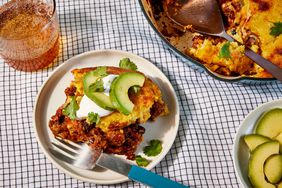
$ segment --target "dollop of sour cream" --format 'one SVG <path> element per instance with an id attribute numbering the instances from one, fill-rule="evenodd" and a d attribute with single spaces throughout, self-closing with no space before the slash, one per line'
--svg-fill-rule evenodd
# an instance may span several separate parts
<path id="1" fill-rule="evenodd" d="M 106 116 L 112 113 L 112 111 L 104 109 L 99 106 L 93 101 L 85 95 L 84 95 L 81 100 L 80 104 L 79 105 L 79 109 L 76 113 L 77 118 L 79 119 L 83 119 L 87 118 L 88 114 L 88 113 L 92 112 L 96 113 L 101 117 Z M 103 80 L 104 94 L 109 96 L 110 88 L 113 81 L 118 75 L 115 75 L 111 74 L 101 79 Z"/>
<path id="2" fill-rule="evenodd" d="M 109 97 L 110 88 L 113 81 L 118 75 L 117 75 L 112 74 L 108 75 L 101 80 L 103 80 L 104 94 L 108 95 Z"/>

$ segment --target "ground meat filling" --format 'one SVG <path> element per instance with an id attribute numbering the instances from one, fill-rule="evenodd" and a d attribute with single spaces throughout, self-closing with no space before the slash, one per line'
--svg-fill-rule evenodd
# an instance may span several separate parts
<path id="1" fill-rule="evenodd" d="M 154 121 L 155 119 L 156 121 L 156 118 L 160 116 L 165 112 L 165 108 L 166 108 L 165 104 L 160 102 L 155 102 L 151 108 L 150 111 L 151 116 L 150 119 Z"/>
<path id="2" fill-rule="evenodd" d="M 114 154 L 125 155 L 127 159 L 134 160 L 135 158 L 135 153 L 137 146 L 141 143 L 143 139 L 143 135 L 145 131 L 145 128 L 139 125 L 135 124 L 130 125 L 122 129 L 116 129 L 110 130 L 105 134 L 101 129 L 97 127 L 93 124 L 89 125 L 83 120 L 71 120 L 67 117 L 62 114 L 62 107 L 57 110 L 56 114 L 52 117 L 49 123 L 49 126 L 55 137 L 58 137 L 76 142 L 87 142 L 90 147 L 97 149 L 101 149 L 105 152 Z"/>
<path id="3" fill-rule="evenodd" d="M 66 97 L 67 96 L 74 96 L 76 91 L 76 87 L 67 87 L 65 90 Z"/>
<path id="4" fill-rule="evenodd" d="M 61 107 L 55 112 L 57 113 L 53 116 L 52 116 L 50 121 L 49 122 L 49 126 L 54 135 L 61 138 L 70 140 L 76 142 L 84 142 L 88 140 L 88 135 L 85 131 L 84 124 L 85 124 L 85 120 L 72 120 L 68 117 L 63 114 L 62 111 L 63 107 Z"/>
<path id="5" fill-rule="evenodd" d="M 123 130 L 125 139 L 123 144 L 119 146 L 115 146 L 111 145 L 111 146 L 106 148 L 105 151 L 106 153 L 110 153 L 122 155 L 126 155 L 127 157 L 127 159 L 134 160 L 135 158 L 135 154 L 134 154 L 136 150 L 138 145 L 142 142 L 143 138 L 143 136 L 142 136 L 145 132 L 145 128 L 139 125 L 135 124 L 123 128 Z"/>

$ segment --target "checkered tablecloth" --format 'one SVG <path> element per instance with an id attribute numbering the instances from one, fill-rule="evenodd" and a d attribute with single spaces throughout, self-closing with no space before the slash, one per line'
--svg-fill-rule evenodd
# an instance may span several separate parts
<path id="1" fill-rule="evenodd" d="M 16 71 L 0 60 L 0 154 L 0 187 L 108 187 L 83 182 L 72 178 L 55 168 L 40 150 L 36 140 L 32 123 L 33 107 L 36 96 L 40 87 L 54 69 L 68 59 L 78 54 L 92 50 L 103 49 L 118 49 L 134 53 L 149 60 L 162 70 L 169 79 L 174 87 L 180 104 L 180 123 L 178 135 L 170 151 L 166 156 L 153 170 L 154 172 L 192 187 L 241 187 L 236 177 L 232 161 L 232 146 L 236 131 L 244 118 L 249 112 L 260 104 L 282 97 L 282 84 L 274 82 L 263 85 L 247 85 L 223 82 L 213 79 L 205 73 L 200 73 L 190 67 L 175 56 L 166 46 L 149 25 L 141 11 L 138 0 L 74 0 L 57 0 L 57 5 L 61 31 L 61 49 L 59 58 L 51 68 L 32 73 Z M 110 187 L 143 187 L 140 183 L 128 182 L 121 184 L 111 185 Z"/>

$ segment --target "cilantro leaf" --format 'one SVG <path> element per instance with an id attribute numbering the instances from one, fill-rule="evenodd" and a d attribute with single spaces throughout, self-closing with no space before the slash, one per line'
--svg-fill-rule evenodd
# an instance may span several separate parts
<path id="1" fill-rule="evenodd" d="M 155 156 L 159 154 L 162 150 L 162 146 L 161 141 L 157 140 L 152 140 L 151 139 L 150 144 L 151 145 L 144 147 L 144 154 L 146 154 L 148 156 Z"/>
<path id="2" fill-rule="evenodd" d="M 104 84 L 102 79 L 97 79 L 99 80 L 95 80 L 97 81 L 93 83 L 89 86 L 89 91 L 94 92 L 103 92 L 104 90 Z"/>
<path id="3" fill-rule="evenodd" d="M 93 112 L 89 112 L 88 115 L 87 119 L 86 120 L 87 123 L 90 124 L 94 124 L 92 123 L 98 124 L 100 120 L 100 118 L 98 114 Z"/>
<path id="4" fill-rule="evenodd" d="M 271 27 L 270 30 L 270 35 L 272 35 L 276 37 L 280 35 L 281 33 L 282 35 L 282 22 L 274 22 L 273 24 L 275 25 Z"/>
<path id="5" fill-rule="evenodd" d="M 104 91 L 102 78 L 108 75 L 106 66 L 105 68 L 103 65 L 102 67 L 98 67 L 94 70 L 86 73 L 83 77 L 83 89 L 85 94 L 93 92 L 100 92 Z"/>
<path id="6" fill-rule="evenodd" d="M 73 120 L 76 118 L 76 112 L 79 108 L 79 107 L 76 101 L 75 96 L 71 96 L 71 100 L 69 104 L 64 108 L 62 112 L 63 112 L 64 115 L 69 117 L 72 121 Z"/>
<path id="7" fill-rule="evenodd" d="M 230 47 L 230 42 L 226 42 L 228 43 L 225 43 L 222 47 L 219 52 L 219 58 L 231 58 L 229 47 Z"/>
<path id="8" fill-rule="evenodd" d="M 102 67 L 97 67 L 93 72 L 92 70 L 92 75 L 98 77 L 104 77 L 108 75 L 107 70 L 108 69 L 104 66 L 100 66 Z"/>
<path id="9" fill-rule="evenodd" d="M 121 59 L 119 63 L 119 67 L 124 69 L 135 70 L 133 71 L 137 70 L 137 66 L 128 58 L 125 58 Z"/>
<path id="10" fill-rule="evenodd" d="M 144 158 L 139 155 L 138 154 L 135 158 L 136 162 L 138 166 L 146 167 L 150 162 L 149 160 L 148 162 L 148 160 Z"/>

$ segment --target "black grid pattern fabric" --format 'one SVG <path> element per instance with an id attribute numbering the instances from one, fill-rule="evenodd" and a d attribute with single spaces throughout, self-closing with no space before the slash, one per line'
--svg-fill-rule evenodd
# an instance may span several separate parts
<path id="1" fill-rule="evenodd" d="M 166 156 L 152 171 L 192 187 L 241 187 L 236 177 L 232 159 L 232 146 L 236 131 L 244 118 L 250 111 L 261 104 L 275 99 L 282 98 L 282 84 L 274 82 L 263 85 L 248 85 L 222 82 L 214 79 L 205 73 L 201 73 L 193 69 L 174 55 L 166 46 L 149 25 L 142 12 L 138 0 L 74 0 L 57 0 L 57 5 L 61 31 L 61 38 L 60 55 L 54 64 L 50 68 L 31 73 L 17 71 L 11 68 L 0 60 L 0 154 L 0 187 L 108 187 L 107 185 L 97 185 L 83 182 L 72 178 L 55 168 L 40 150 L 35 137 L 32 122 L 32 116 L 34 101 L 40 87 L 54 69 L 68 59 L 78 54 L 92 50 L 105 49 L 116 49 L 131 52 L 149 60 L 157 66 L 170 80 L 177 94 L 180 107 L 180 122 L 178 135 L 170 151 Z M 128 182 L 120 184 L 109 185 L 109 187 L 144 187 L 143 185 L 133 182 Z"/>

